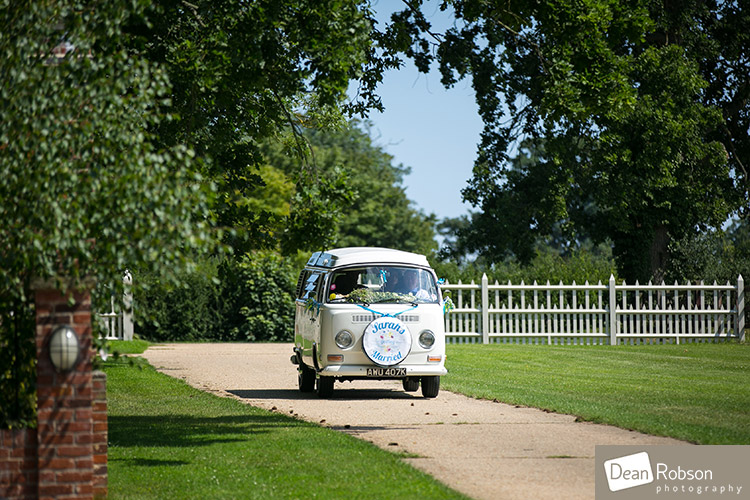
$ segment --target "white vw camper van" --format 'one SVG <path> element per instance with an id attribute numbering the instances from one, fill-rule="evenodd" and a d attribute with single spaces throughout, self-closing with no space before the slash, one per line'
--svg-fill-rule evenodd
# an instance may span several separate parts
<path id="1" fill-rule="evenodd" d="M 305 392 L 316 391 L 320 397 L 331 397 L 335 382 L 362 379 L 401 379 L 405 391 L 412 392 L 421 388 L 423 397 L 433 398 L 438 395 L 441 375 L 446 375 L 443 301 L 436 277 L 425 256 L 391 249 L 364 247 L 337 249 L 314 253 L 299 277 L 296 296 L 295 345 L 291 361 L 298 366 L 299 390 Z"/>

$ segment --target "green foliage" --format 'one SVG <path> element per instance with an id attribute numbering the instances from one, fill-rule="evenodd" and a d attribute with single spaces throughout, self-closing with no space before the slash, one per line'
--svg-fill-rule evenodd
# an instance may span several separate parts
<path id="1" fill-rule="evenodd" d="M 29 334 L 35 332 L 35 319 L 33 307 L 28 302 L 14 301 L 8 296 L 0 295 L 0 428 L 13 428 L 36 427 L 36 345 L 34 337 Z"/>
<path id="2" fill-rule="evenodd" d="M 358 246 L 372 246 L 392 248 L 424 254 L 429 254 L 437 249 L 435 241 L 434 216 L 427 216 L 416 208 L 407 197 L 403 185 L 404 176 L 409 175 L 409 168 L 402 165 L 393 165 L 393 158 L 374 143 L 366 128 L 367 124 L 352 122 L 349 127 L 334 133 L 312 132 L 310 138 L 317 161 L 325 171 L 338 163 L 349 172 L 349 186 L 355 194 L 354 200 L 346 210 L 338 225 L 338 236 L 334 244 L 341 247 Z"/>
<path id="3" fill-rule="evenodd" d="M 244 281 L 242 289 L 244 293 L 239 297 L 240 311 L 245 320 L 241 327 L 242 336 L 248 341 L 292 341 L 294 331 L 295 299 L 295 289 L 298 271 L 290 262 L 277 254 L 267 253 L 247 255 L 240 264 L 239 268 Z"/>
<path id="4" fill-rule="evenodd" d="M 15 359 L 3 356 L 3 393 L 7 393 L 7 370 L 28 374 L 34 362 L 34 351 L 23 347 L 35 330 L 20 331 L 6 318 L 24 316 L 17 324 L 33 323 L 31 284 L 33 279 L 54 280 L 58 288 L 79 286 L 84 278 L 96 278 L 98 296 L 109 296 L 109 290 L 122 286 L 120 278 L 126 267 L 139 265 L 154 271 L 177 269 L 185 263 L 185 256 L 205 249 L 212 237 L 210 221 L 204 219 L 211 196 L 211 185 L 194 172 L 192 150 L 176 145 L 166 148 L 154 147 L 149 131 L 166 121 L 160 109 L 170 95 L 166 75 L 159 67 L 129 52 L 122 44 L 122 25 L 144 6 L 144 2 L 96 2 L 84 5 L 73 2 L 1 2 L 0 9 L 0 74 L 4 75 L 0 98 L 0 306 L 1 344 L 16 342 Z M 16 417 L 29 422 L 32 410 L 27 408 Z"/>
<path id="5" fill-rule="evenodd" d="M 621 274 L 630 281 L 661 273 L 669 267 L 668 244 L 701 229 L 720 227 L 731 213 L 748 208 L 750 74 L 744 69 L 750 49 L 750 15 L 734 2 L 685 2 L 667 5 L 657 1 L 561 1 L 545 2 L 462 0 L 443 3 L 442 8 L 452 8 L 459 22 L 442 34 L 434 34 L 417 1 L 394 17 L 384 42 L 391 54 L 406 53 L 424 70 L 434 61 L 438 62 L 446 86 L 470 76 L 485 126 L 472 179 L 463 196 L 480 210 L 463 238 L 465 246 L 498 263 L 510 252 L 527 263 L 533 257 L 535 244 L 561 227 L 572 242 L 590 236 L 598 242 L 611 241 Z M 511 164 L 507 157 L 525 139 L 533 139 L 532 146 L 544 150 L 523 153 Z"/>
<path id="6" fill-rule="evenodd" d="M 214 280 L 214 276 L 205 271 L 187 272 L 179 276 L 179 284 L 163 284 L 156 277 L 140 273 L 135 273 L 134 282 L 144 287 L 135 289 L 134 302 L 136 329 L 140 336 L 153 341 L 168 341 L 172 340 L 195 341 L 209 339 L 216 330 L 217 325 L 223 324 L 222 310 L 219 305 L 221 292 Z"/>
<path id="7" fill-rule="evenodd" d="M 299 249 L 313 249 L 329 247 L 335 240 L 337 224 L 352 200 L 353 194 L 349 185 L 347 173 L 336 167 L 330 170 L 322 172 L 316 175 L 308 173 L 309 182 L 298 182 L 298 189 L 290 205 L 291 216 L 287 219 L 281 238 L 280 247 L 284 254 L 289 255 Z"/>
<path id="8" fill-rule="evenodd" d="M 145 281 L 146 287 L 135 294 L 137 331 L 143 337 L 153 341 L 286 341 L 293 339 L 294 305 L 294 291 L 299 268 L 294 261 L 270 252 L 257 252 L 243 256 L 241 260 L 225 259 L 218 263 L 209 261 L 196 271 L 180 276 L 180 285 L 161 284 L 148 274 L 136 275 L 136 282 Z"/>
<path id="9" fill-rule="evenodd" d="M 549 280 L 553 285 L 562 282 L 569 285 L 574 281 L 580 285 L 587 281 L 594 284 L 600 281 L 605 284 L 611 275 L 617 276 L 616 266 L 609 249 L 605 244 L 597 247 L 586 246 L 567 255 L 562 255 L 547 247 L 540 247 L 529 263 L 523 263 L 514 258 L 508 258 L 499 263 L 487 264 L 481 258 L 462 266 L 453 261 L 444 261 L 433 264 L 440 278 L 445 278 L 451 283 L 457 283 L 459 279 L 466 283 L 474 280 L 477 284 L 485 272 L 491 282 L 497 281 L 501 283 L 511 282 L 518 285 L 522 280 L 527 284 L 542 280 Z"/>
<path id="10" fill-rule="evenodd" d="M 373 304 L 389 302 L 416 302 L 416 298 L 411 294 L 405 294 L 393 292 L 387 292 L 375 291 L 368 288 L 361 288 L 354 290 L 346 296 L 346 301 L 350 303 L 358 303 Z"/>
<path id="11" fill-rule="evenodd" d="M 366 90 L 349 106 L 362 111 L 379 103 L 370 90 L 385 67 L 373 61 L 369 3 L 358 0 L 266 0 L 250 2 L 238 0 L 197 0 L 188 2 L 156 1 L 143 16 L 133 18 L 129 28 L 131 50 L 164 67 L 172 83 L 169 111 L 179 118 L 156 126 L 158 142 L 165 145 L 191 144 L 201 160 L 200 171 L 217 184 L 219 196 L 211 208 L 221 226 L 229 228 L 225 239 L 241 255 L 249 249 L 275 247 L 281 237 L 283 251 L 293 255 L 297 249 L 325 246 L 335 225 L 336 215 L 347 198 L 346 179 L 332 171 L 319 177 L 301 132 L 302 128 L 328 128 L 342 121 L 341 109 L 350 81 L 355 80 Z M 285 138 L 296 159 L 293 172 L 287 172 L 294 186 L 294 197 L 288 212 L 280 214 L 252 204 L 253 193 L 265 183 L 258 168 L 264 165 L 262 146 L 265 142 Z"/>
<path id="12" fill-rule="evenodd" d="M 726 231 L 718 231 L 692 235 L 671 244 L 672 257 L 672 265 L 666 279 L 671 280 L 677 280 L 683 282 L 689 280 L 694 282 L 702 280 L 709 282 L 716 281 L 720 283 L 734 283 L 739 275 L 750 276 L 750 223 L 746 221 L 734 221 Z"/>
<path id="13" fill-rule="evenodd" d="M 750 223 L 743 221 L 735 221 L 724 231 L 719 231 L 690 235 L 678 241 L 673 241 L 670 245 L 672 260 L 669 272 L 665 277 L 668 282 L 677 281 L 682 283 L 687 281 L 726 284 L 736 285 L 740 274 L 747 284 L 747 278 L 750 274 Z M 746 324 L 750 325 L 750 308 L 746 308 Z M 746 283 L 745 288 L 746 297 L 748 288 Z"/>
<path id="14" fill-rule="evenodd" d="M 313 192 L 304 202 L 298 193 L 291 206 L 280 206 L 278 200 L 271 199 L 267 210 L 278 212 L 294 211 L 295 204 L 313 203 L 307 218 L 316 217 L 321 219 L 319 225 L 326 227 L 327 238 L 311 250 L 328 247 L 369 246 L 386 247 L 427 254 L 436 250 L 434 223 L 434 216 L 427 216 L 414 207 L 406 195 L 402 180 L 410 172 L 407 167 L 393 165 L 393 158 L 376 145 L 361 123 L 353 120 L 344 127 L 332 131 L 306 130 L 306 137 L 319 179 L 318 184 L 323 188 L 330 186 L 327 192 L 317 194 Z M 257 195 L 270 197 L 278 185 L 291 185 L 299 167 L 299 158 L 289 154 L 277 144 L 268 143 L 263 150 L 266 160 L 273 167 L 266 170 L 269 174 L 266 187 L 257 190 Z M 292 227 L 287 227 L 281 237 L 302 233 Z M 315 183 L 310 183 L 314 190 L 319 190 Z M 331 205 L 330 199 L 338 200 L 337 204 Z M 285 180 L 279 181 L 279 172 Z"/>

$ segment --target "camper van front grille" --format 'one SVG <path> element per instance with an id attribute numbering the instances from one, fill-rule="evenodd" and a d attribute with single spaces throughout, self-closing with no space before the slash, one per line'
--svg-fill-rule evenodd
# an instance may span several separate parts
<path id="1" fill-rule="evenodd" d="M 352 323 L 369 323 L 373 321 L 380 316 L 376 316 L 372 314 L 356 314 L 352 316 Z M 397 316 L 402 322 L 409 323 L 415 323 L 419 322 L 419 315 L 399 315 Z"/>

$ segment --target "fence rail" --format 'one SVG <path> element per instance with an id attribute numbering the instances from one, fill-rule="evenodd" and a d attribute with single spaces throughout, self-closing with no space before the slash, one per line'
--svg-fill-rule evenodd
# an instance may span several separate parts
<path id="1" fill-rule="evenodd" d="M 445 283 L 441 286 L 443 293 L 451 297 L 455 307 L 446 318 L 446 336 L 449 343 L 519 343 L 574 344 L 673 343 L 726 339 L 744 340 L 745 318 L 743 277 L 739 275 L 736 285 L 696 284 L 617 284 L 613 275 L 607 284 L 537 284 L 490 284 L 485 274 L 479 284 Z"/>

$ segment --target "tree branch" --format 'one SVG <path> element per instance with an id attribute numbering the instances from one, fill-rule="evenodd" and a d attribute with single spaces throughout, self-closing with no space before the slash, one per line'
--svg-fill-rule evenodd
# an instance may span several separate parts
<path id="1" fill-rule="evenodd" d="M 195 5 L 190 3 L 185 0 L 182 0 L 181 3 L 191 11 L 194 15 L 201 27 L 205 28 L 207 27 L 205 23 L 203 22 L 201 17 L 198 13 L 198 7 Z"/>
<path id="2" fill-rule="evenodd" d="M 413 15 L 416 23 L 419 28 L 425 33 L 429 35 L 439 43 L 443 43 L 443 35 L 439 33 L 435 33 L 430 30 L 430 24 L 425 18 L 422 12 L 418 8 L 414 6 L 412 0 L 402 0 L 405 6 L 406 5 Z"/>
<path id="3" fill-rule="evenodd" d="M 278 103 L 284 114 L 291 129 L 295 142 L 295 146 L 300 157 L 304 161 L 305 166 L 314 168 L 316 164 L 315 159 L 314 152 L 310 143 L 298 129 L 298 125 L 291 113 L 275 90 L 271 90 L 271 92 Z M 309 151 L 312 162 L 308 162 L 308 154 L 304 151 L 305 147 Z"/>

